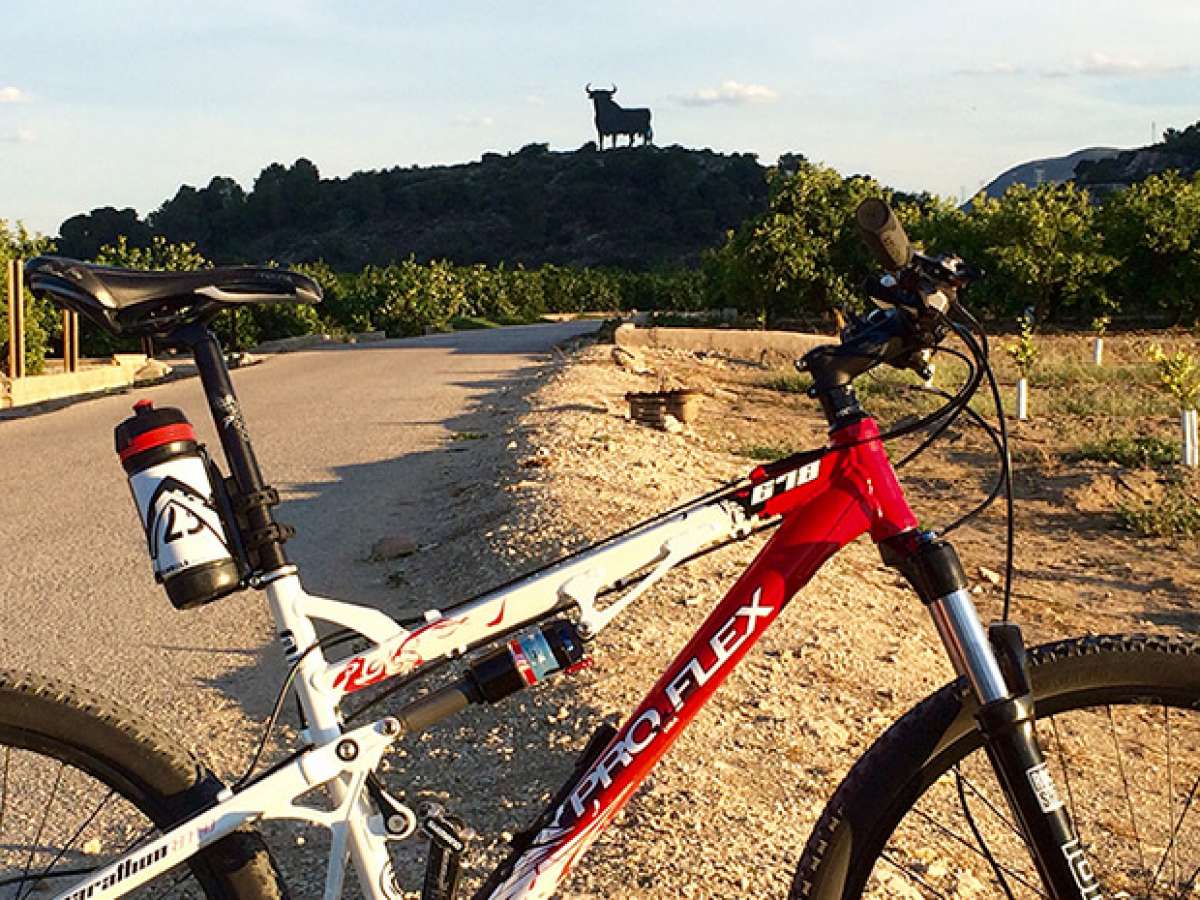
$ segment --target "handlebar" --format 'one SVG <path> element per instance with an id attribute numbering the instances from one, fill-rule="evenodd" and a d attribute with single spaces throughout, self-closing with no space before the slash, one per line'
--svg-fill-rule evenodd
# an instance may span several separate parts
<path id="1" fill-rule="evenodd" d="M 872 198 L 862 202 L 856 212 L 856 223 L 865 244 L 887 273 L 870 278 L 863 287 L 868 295 L 887 306 L 855 320 L 842 331 L 840 344 L 821 345 L 808 353 L 796 364 L 799 369 L 811 373 L 814 382 L 809 394 L 819 398 L 832 426 L 841 422 L 848 413 L 862 414 L 850 388 L 854 379 L 882 364 L 911 369 L 928 378 L 927 351 L 935 349 L 947 332 L 947 317 L 960 291 L 976 276 L 958 260 L 934 258 L 914 251 L 900 222 L 885 201 Z"/>
<path id="2" fill-rule="evenodd" d="M 893 272 L 903 269 L 912 261 L 913 249 L 902 226 L 887 203 L 878 198 L 869 198 L 861 203 L 856 211 L 855 218 L 860 235 L 868 248 L 885 270 Z"/>

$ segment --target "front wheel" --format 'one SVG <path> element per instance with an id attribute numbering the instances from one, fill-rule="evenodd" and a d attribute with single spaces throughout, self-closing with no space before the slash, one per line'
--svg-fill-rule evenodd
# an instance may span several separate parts
<path id="1" fill-rule="evenodd" d="M 1081 841 L 1082 849 L 1106 897 L 1200 898 L 1200 642 L 1181 638 L 1134 635 L 1071 639 L 1029 651 L 1039 741 Z M 789 897 L 794 898 L 1047 896 L 986 756 L 974 717 L 976 706 L 961 679 L 927 698 L 892 726 L 853 767 L 824 810 L 804 850 Z"/>
<path id="2" fill-rule="evenodd" d="M 60 895 L 87 876 L 209 804 L 221 786 L 195 760 L 128 711 L 65 684 L 0 670 L 0 900 L 29 900 Z M 220 898 L 224 900 L 277 900 L 285 893 L 259 835 L 250 832 L 235 832 L 129 896 L 144 898 Z"/>

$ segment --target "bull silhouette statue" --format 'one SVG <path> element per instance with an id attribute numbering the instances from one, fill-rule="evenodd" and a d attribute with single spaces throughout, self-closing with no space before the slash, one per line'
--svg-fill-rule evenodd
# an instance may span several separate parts
<path id="1" fill-rule="evenodd" d="M 651 126 L 651 111 L 647 108 L 622 108 L 612 99 L 618 89 L 614 82 L 611 89 L 592 89 L 590 82 L 585 88 L 588 97 L 593 101 L 595 110 L 595 123 L 599 139 L 600 150 L 604 149 L 604 137 L 612 136 L 612 147 L 616 148 L 617 136 L 629 135 L 629 146 L 633 146 L 635 136 L 641 137 L 643 145 L 650 143 L 653 137 Z"/>

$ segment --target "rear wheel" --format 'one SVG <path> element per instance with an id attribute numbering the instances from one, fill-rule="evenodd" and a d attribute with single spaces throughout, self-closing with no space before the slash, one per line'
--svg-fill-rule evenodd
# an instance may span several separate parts
<path id="1" fill-rule="evenodd" d="M 1105 897 L 1200 898 L 1200 642 L 1141 635 L 1073 639 L 1030 650 L 1039 742 Z M 960 679 L 923 701 L 889 729 L 852 769 L 823 812 L 801 858 L 790 896 L 794 898 L 1046 896 L 984 751 L 974 718 L 975 706 Z"/>
<path id="2" fill-rule="evenodd" d="M 0 670 L 0 900 L 28 900 L 56 895 L 206 805 L 220 788 L 219 782 L 172 741 L 141 723 L 132 713 L 61 683 Z M 253 832 L 236 832 L 130 895 L 142 898 L 280 898 L 285 894 L 261 838 Z"/>

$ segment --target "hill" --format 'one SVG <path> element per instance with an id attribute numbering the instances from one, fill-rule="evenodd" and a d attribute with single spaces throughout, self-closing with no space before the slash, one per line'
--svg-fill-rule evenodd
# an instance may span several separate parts
<path id="1" fill-rule="evenodd" d="M 133 210 L 107 207 L 73 217 L 62 224 L 58 246 L 61 253 L 88 259 L 122 233 L 135 245 L 145 245 L 155 233 L 173 242 L 192 241 L 207 258 L 222 263 L 272 259 L 287 264 L 323 259 L 337 270 L 356 270 L 367 264 L 383 265 L 414 256 L 417 260 L 446 259 L 456 263 L 558 264 L 623 267 L 636 270 L 694 265 L 704 249 L 721 243 L 727 230 L 766 208 L 767 174 L 752 154 L 727 155 L 675 146 L 626 148 L 598 152 L 592 143 L 572 152 L 552 152 L 543 144 L 533 144 L 509 155 L 486 153 L 480 161 L 458 165 L 357 172 L 346 178 L 321 178 L 316 166 L 302 158 L 289 167 L 276 163 L 263 170 L 248 193 L 232 178 L 215 176 L 205 188 L 185 186 L 142 221 Z"/>
<path id="2" fill-rule="evenodd" d="M 1097 194 L 1105 194 L 1143 180 L 1150 175 L 1175 169 L 1188 178 L 1200 172 L 1200 121 L 1180 131 L 1170 128 L 1164 133 L 1162 141 L 1137 149 L 1122 151 L 1105 159 L 1082 162 L 1076 170 L 1076 182 Z"/>
<path id="3" fill-rule="evenodd" d="M 1041 159 L 1020 164 L 1005 171 L 981 190 L 989 197 L 1001 197 L 1010 186 L 1020 183 L 1032 187 L 1040 183 L 1062 183 L 1075 177 L 1077 166 L 1081 163 L 1107 159 L 1119 155 L 1122 151 L 1115 148 L 1096 147 L 1079 150 L 1064 156 Z"/>

